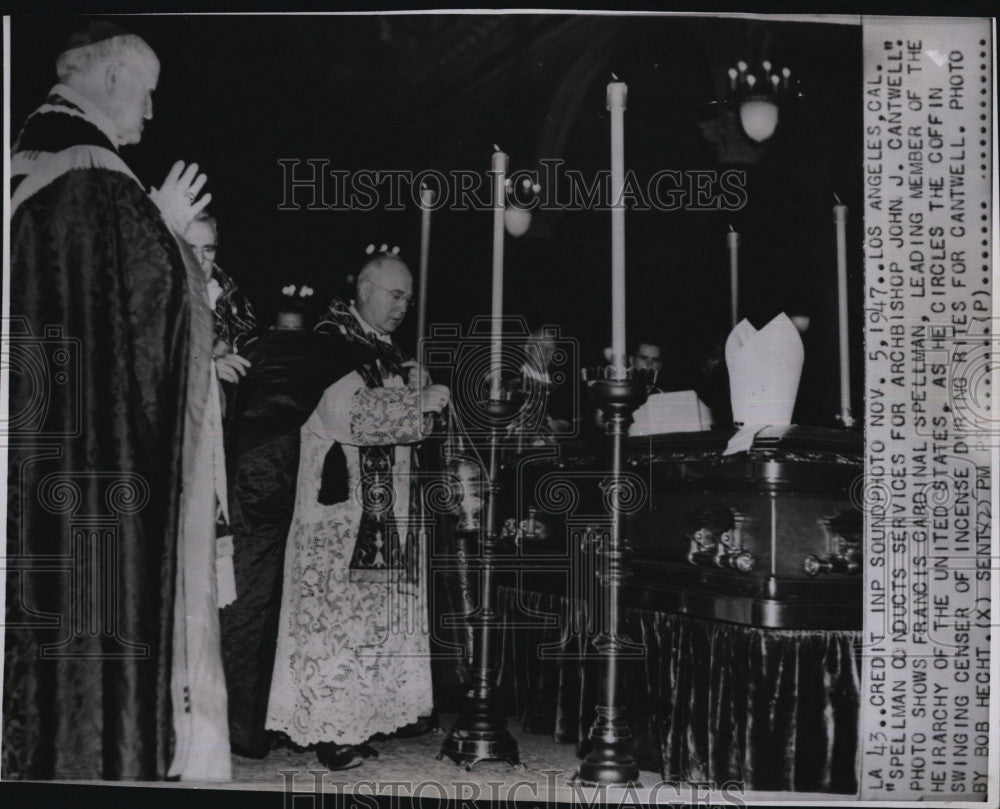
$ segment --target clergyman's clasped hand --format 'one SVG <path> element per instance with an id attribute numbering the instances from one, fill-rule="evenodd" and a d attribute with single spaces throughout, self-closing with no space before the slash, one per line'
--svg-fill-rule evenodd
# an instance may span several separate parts
<path id="1" fill-rule="evenodd" d="M 439 413 L 448 405 L 450 398 L 450 392 L 448 386 L 437 384 L 432 384 L 422 388 L 421 393 L 421 411 L 425 413 L 430 412 Z"/>
<path id="2" fill-rule="evenodd" d="M 245 375 L 251 364 L 249 360 L 230 350 L 228 344 L 222 340 L 218 340 L 215 345 L 213 356 L 218 376 L 221 380 L 237 385 L 239 381 Z"/>

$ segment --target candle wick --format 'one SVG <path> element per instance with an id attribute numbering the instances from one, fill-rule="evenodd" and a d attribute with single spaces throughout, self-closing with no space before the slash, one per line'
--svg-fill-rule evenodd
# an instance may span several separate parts
<path id="1" fill-rule="evenodd" d="M 834 195 L 835 201 L 837 205 L 841 205 L 842 204 L 840 200 L 838 195 L 835 192 Z"/>
<path id="2" fill-rule="evenodd" d="M 734 232 L 734 229 L 732 225 L 730 223 L 729 227 L 729 231 L 731 232 Z"/>
<path id="3" fill-rule="evenodd" d="M 495 144 L 494 145 L 494 151 L 496 152 L 500 152 L 501 150 L 499 146 Z"/>
<path id="4" fill-rule="evenodd" d="M 617 82 L 619 80 L 617 76 L 614 72 L 611 73 L 613 81 Z"/>

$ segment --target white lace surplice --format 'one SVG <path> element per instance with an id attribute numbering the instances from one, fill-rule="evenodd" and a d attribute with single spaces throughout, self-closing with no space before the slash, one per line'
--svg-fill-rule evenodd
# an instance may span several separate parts
<path id="1" fill-rule="evenodd" d="M 407 536 L 411 451 L 406 445 L 422 438 L 422 422 L 414 393 L 396 383 L 384 388 L 365 388 L 360 376 L 353 372 L 329 388 L 301 432 L 301 449 L 295 510 L 286 550 L 279 631 L 266 726 L 284 732 L 298 745 L 328 742 L 356 745 L 376 733 L 390 733 L 430 712 L 432 705 L 426 578 L 422 572 L 415 594 L 409 594 L 394 581 L 350 581 L 349 566 L 361 520 L 359 444 L 395 444 L 395 516 L 402 535 Z M 326 507 L 317 501 L 325 456 L 334 442 L 340 442 L 347 460 L 349 500 Z M 419 547 L 420 560 L 428 549 Z"/>

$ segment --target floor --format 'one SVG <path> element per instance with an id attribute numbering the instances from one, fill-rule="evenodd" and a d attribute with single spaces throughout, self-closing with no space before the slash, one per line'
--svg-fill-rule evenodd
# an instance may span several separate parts
<path id="1" fill-rule="evenodd" d="M 573 744 L 559 744 L 548 737 L 522 733 L 515 719 L 509 727 L 517 739 L 523 769 L 515 768 L 504 762 L 482 762 L 469 771 L 456 766 L 449 758 L 437 759 L 446 731 L 442 730 L 413 739 L 396 739 L 373 743 L 380 755 L 351 770 L 329 773 L 320 766 L 313 752 L 298 752 L 285 748 L 274 750 L 264 761 L 233 756 L 233 783 L 229 788 L 245 785 L 257 789 L 316 791 L 318 786 L 324 793 L 350 791 L 386 795 L 396 794 L 437 799 L 447 796 L 470 800 L 531 800 L 535 798 L 572 799 L 575 794 L 591 794 L 593 790 L 568 785 L 579 763 Z M 660 781 L 659 774 L 643 772 L 640 777 L 643 785 L 650 786 Z M 449 729 L 456 718 L 445 714 L 441 719 L 442 728 Z M 663 798 L 670 801 L 678 792 L 671 792 L 668 799 L 665 786 Z"/>
<path id="2" fill-rule="evenodd" d="M 620 804 L 689 802 L 737 804 L 741 800 L 802 803 L 811 800 L 829 800 L 831 796 L 794 793 L 737 792 L 735 788 L 714 792 L 710 800 L 706 788 L 695 785 L 667 785 L 656 772 L 640 772 L 640 786 L 633 788 L 593 788 L 570 784 L 579 762 L 575 754 L 575 745 L 557 743 L 547 736 L 524 733 L 515 719 L 510 720 L 510 729 L 517 740 L 523 769 L 517 769 L 503 762 L 484 762 L 465 772 L 449 759 L 437 760 L 446 729 L 408 740 L 397 739 L 374 743 L 380 755 L 354 769 L 330 773 L 320 766 L 313 752 L 299 752 L 280 747 L 262 761 L 233 756 L 233 782 L 225 785 L 226 789 L 246 789 L 364 795 L 399 796 L 431 799 L 454 798 L 459 800 L 520 801 L 543 800 L 593 806 L 594 802 Z M 441 727 L 451 728 L 455 715 L 442 715 Z"/>

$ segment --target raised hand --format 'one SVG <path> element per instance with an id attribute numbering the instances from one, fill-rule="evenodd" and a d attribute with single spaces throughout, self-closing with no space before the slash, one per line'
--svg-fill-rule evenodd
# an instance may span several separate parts
<path id="1" fill-rule="evenodd" d="M 181 237 L 191 222 L 211 201 L 212 195 L 208 193 L 198 197 L 207 180 L 206 175 L 198 173 L 198 166 L 195 162 L 186 166 L 183 161 L 176 161 L 160 187 L 150 189 L 150 196 L 161 212 L 166 223 Z"/>

